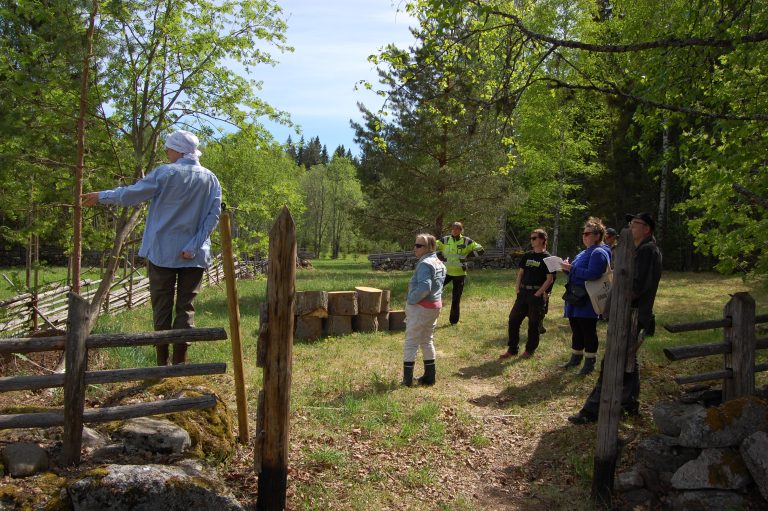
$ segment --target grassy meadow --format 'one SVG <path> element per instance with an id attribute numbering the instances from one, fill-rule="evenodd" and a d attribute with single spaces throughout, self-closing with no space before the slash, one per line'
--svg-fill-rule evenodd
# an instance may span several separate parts
<path id="1" fill-rule="evenodd" d="M 570 355 L 570 329 L 562 314 L 563 277 L 558 278 L 540 347 L 533 358 L 501 361 L 497 358 L 505 349 L 507 316 L 514 299 L 513 270 L 484 270 L 471 273 L 465 289 L 460 324 L 449 326 L 446 308 L 441 315 L 436 333 L 438 382 L 434 387 L 400 388 L 403 332 L 356 334 L 312 342 L 297 340 L 294 345 L 289 486 L 289 507 L 293 510 L 383 510 L 592 509 L 589 501 L 596 426 L 572 426 L 565 418 L 578 410 L 598 375 L 583 377 L 556 367 Z M 623 444 L 622 465 L 631 462 L 634 445 L 654 429 L 649 415 L 653 402 L 681 395 L 672 377 L 716 369 L 721 359 L 669 363 L 662 354 L 663 347 L 717 341 L 723 336 L 721 330 L 684 334 L 669 334 L 662 324 L 720 318 L 729 294 L 743 289 L 755 295 L 759 314 L 768 311 L 766 291 L 759 283 L 744 282 L 740 277 L 665 272 L 656 303 L 657 334 L 647 340 L 640 353 L 642 388 L 641 417 L 623 420 L 619 433 Z M 348 290 L 360 285 L 391 289 L 391 308 L 403 308 L 409 272 L 373 272 L 364 258 L 313 261 L 314 269 L 297 272 L 297 290 Z M 251 417 L 255 417 L 256 398 L 262 381 L 261 370 L 255 366 L 259 303 L 264 299 L 266 281 L 262 278 L 238 283 Z M 223 466 L 242 501 L 252 503 L 256 491 L 250 447 L 241 447 Z M 197 300 L 197 326 L 228 326 L 226 297 L 224 288 L 206 288 Z M 147 307 L 99 321 L 96 332 L 151 331 L 151 310 Z M 154 365 L 153 349 L 126 348 L 105 353 L 105 365 L 126 367 Z M 231 361 L 229 343 L 195 343 L 190 349 L 191 362 Z M 232 388 L 216 388 L 218 392 L 234 405 Z M 599 326 L 602 356 L 607 325 Z M 450 286 L 444 296 L 444 303 L 450 303 Z M 758 386 L 768 383 L 762 374 Z M 418 358 L 416 376 L 422 374 Z"/>

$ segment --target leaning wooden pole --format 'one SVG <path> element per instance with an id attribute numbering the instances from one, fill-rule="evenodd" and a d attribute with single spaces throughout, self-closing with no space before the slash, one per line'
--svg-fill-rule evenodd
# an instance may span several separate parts
<path id="1" fill-rule="evenodd" d="M 622 231 L 617 251 L 611 295 L 606 349 L 603 362 L 601 397 L 598 420 L 596 449 L 593 474 L 592 497 L 597 503 L 609 505 L 611 497 L 618 454 L 618 428 L 621 412 L 621 399 L 623 382 L 629 351 L 634 356 L 631 344 L 635 342 L 633 338 L 633 319 L 631 304 L 634 264 L 634 245 L 629 229 L 625 227 Z"/>
<path id="2" fill-rule="evenodd" d="M 248 410 L 244 378 L 243 357 L 240 323 L 240 313 L 234 265 L 234 258 L 232 246 L 230 214 L 224 211 L 220 217 L 220 227 L 222 247 L 222 256 L 226 285 L 232 355 L 239 428 L 239 442 L 244 445 L 249 441 L 248 418 Z"/>
<path id="3" fill-rule="evenodd" d="M 82 441 L 83 416 L 85 401 L 85 372 L 87 368 L 87 355 L 86 340 L 90 323 L 89 312 L 89 303 L 77 294 L 69 292 L 68 326 L 65 349 L 66 371 L 64 377 L 64 423 L 63 446 L 63 460 L 66 465 L 74 465 L 79 463 Z"/>
<path id="4" fill-rule="evenodd" d="M 284 208 L 270 231 L 267 294 L 268 327 L 266 334 L 263 398 L 258 415 L 264 418 L 260 421 L 259 430 L 261 453 L 255 454 L 259 465 L 257 507 L 258 511 L 277 511 L 285 509 L 287 484 L 288 435 L 293 338 L 296 260 L 296 244 L 295 225 L 288 208 Z"/>

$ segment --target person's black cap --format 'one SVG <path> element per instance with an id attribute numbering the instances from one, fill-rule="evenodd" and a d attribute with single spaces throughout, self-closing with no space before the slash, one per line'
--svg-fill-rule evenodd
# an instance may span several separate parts
<path id="1" fill-rule="evenodd" d="M 606 231 L 606 235 L 611 236 L 616 236 L 618 235 L 617 231 L 613 228 L 607 228 Z"/>
<path id="2" fill-rule="evenodd" d="M 645 212 L 634 214 L 626 214 L 625 218 L 627 222 L 631 222 L 633 219 L 637 219 L 648 225 L 652 230 L 655 228 L 655 222 L 650 214 Z"/>

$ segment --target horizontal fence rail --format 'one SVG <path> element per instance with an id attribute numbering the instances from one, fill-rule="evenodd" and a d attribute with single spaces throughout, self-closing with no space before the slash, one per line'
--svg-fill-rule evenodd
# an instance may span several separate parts
<path id="1" fill-rule="evenodd" d="M 755 364 L 756 351 L 768 348 L 768 337 L 756 338 L 756 324 L 768 322 L 768 314 L 756 315 L 754 299 L 747 293 L 741 292 L 734 294 L 725 307 L 722 319 L 666 325 L 663 327 L 671 333 L 690 332 L 721 328 L 725 329 L 723 342 L 665 348 L 663 352 L 668 360 L 677 361 L 716 355 L 723 355 L 723 369 L 700 374 L 674 377 L 677 384 L 688 384 L 714 380 L 723 380 L 723 401 L 752 394 L 754 390 L 754 377 L 756 373 L 768 371 L 768 364 Z"/>
<path id="2" fill-rule="evenodd" d="M 66 328 L 69 286 L 59 283 L 42 288 L 38 293 L 25 293 L 0 302 L 0 336 L 11 337 L 25 334 L 45 325 L 49 328 L 64 330 Z M 149 279 L 134 270 L 131 274 L 115 279 L 101 308 L 103 313 L 114 315 L 130 310 L 146 303 L 150 300 L 149 287 Z M 235 260 L 235 278 L 240 279 L 247 279 L 266 272 L 267 260 Z M 202 285 L 207 287 L 223 283 L 225 278 L 222 262 L 218 257 L 211 266 L 204 272 Z M 92 299 L 102 280 L 89 280 L 81 281 L 81 296 L 87 300 Z"/>
<path id="3" fill-rule="evenodd" d="M 204 409 L 216 406 L 217 398 L 213 395 L 164 399 L 158 401 L 86 410 L 84 406 L 85 387 L 89 385 L 190 376 L 221 374 L 226 372 L 226 363 L 187 364 L 168 366 L 91 371 L 86 370 L 89 349 L 156 345 L 186 342 L 224 340 L 228 338 L 223 328 L 195 328 L 133 334 L 100 334 L 78 338 L 78 332 L 82 332 L 87 321 L 77 320 L 83 317 L 82 311 L 87 310 L 87 303 L 81 296 L 69 293 L 69 321 L 72 331 L 66 336 L 0 339 L 0 354 L 23 353 L 65 350 L 67 365 L 65 374 L 0 377 L 0 392 L 64 387 L 64 408 L 60 411 L 40 412 L 0 415 L 0 429 L 64 427 L 63 444 L 63 458 L 67 464 L 79 462 L 82 442 L 82 424 L 105 422 L 198 409 Z"/>

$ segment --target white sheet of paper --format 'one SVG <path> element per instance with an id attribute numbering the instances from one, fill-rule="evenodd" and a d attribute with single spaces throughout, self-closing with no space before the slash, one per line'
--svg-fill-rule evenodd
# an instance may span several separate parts
<path id="1" fill-rule="evenodd" d="M 562 270 L 561 264 L 563 260 L 558 256 L 550 256 L 543 259 L 543 261 L 546 265 L 549 272 L 558 271 Z"/>

